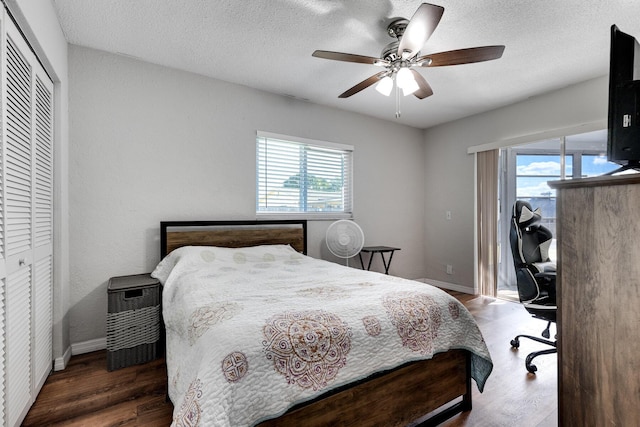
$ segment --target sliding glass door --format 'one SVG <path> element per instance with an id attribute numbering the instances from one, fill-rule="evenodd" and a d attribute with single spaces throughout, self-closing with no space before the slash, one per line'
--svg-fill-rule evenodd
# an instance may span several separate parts
<path id="1" fill-rule="evenodd" d="M 609 163 L 606 159 L 606 130 L 598 131 L 541 141 L 519 146 L 502 149 L 500 155 L 500 171 L 498 245 L 498 297 L 517 300 L 516 280 L 509 242 L 509 231 L 512 207 L 517 199 L 529 202 L 533 208 L 540 208 L 543 219 L 543 225 L 550 229 L 555 237 L 556 211 L 556 192 L 547 185 L 548 181 L 601 175 L 617 168 L 617 164 Z M 555 261 L 555 238 L 550 251 L 550 258 Z"/>

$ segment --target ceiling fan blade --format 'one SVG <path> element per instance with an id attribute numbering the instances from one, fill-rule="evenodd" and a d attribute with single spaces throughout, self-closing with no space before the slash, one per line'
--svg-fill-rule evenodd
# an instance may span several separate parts
<path id="1" fill-rule="evenodd" d="M 424 67 L 430 67 L 454 65 L 481 62 L 497 59 L 501 57 L 505 48 L 505 45 L 497 45 L 493 46 L 487 46 L 447 51 L 423 56 L 417 59 L 417 62 L 424 61 L 422 65 Z M 428 59 L 432 60 L 429 63 Z"/>
<path id="2" fill-rule="evenodd" d="M 388 72 L 385 70 L 374 75 L 357 84 L 340 95 L 339 94 L 339 98 L 346 98 L 351 96 L 355 94 L 372 85 L 382 79 Z"/>
<path id="3" fill-rule="evenodd" d="M 325 59 L 368 64 L 386 63 L 389 62 L 382 59 L 366 56 L 338 52 L 319 50 L 313 52 L 312 56 Z"/>
<path id="4" fill-rule="evenodd" d="M 417 84 L 419 85 L 419 89 L 413 93 L 419 99 L 423 99 L 429 96 L 433 95 L 433 90 L 421 74 L 416 71 L 412 69 L 411 71 Z"/>
<path id="5" fill-rule="evenodd" d="M 402 58 L 405 52 L 404 59 L 408 59 L 416 55 L 426 42 L 435 30 L 441 18 L 444 11 L 443 7 L 426 3 L 422 3 L 409 22 L 400 41 L 398 48 L 398 56 Z"/>

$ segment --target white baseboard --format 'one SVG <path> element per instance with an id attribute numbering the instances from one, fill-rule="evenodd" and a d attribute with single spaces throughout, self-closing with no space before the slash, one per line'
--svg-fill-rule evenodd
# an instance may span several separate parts
<path id="1" fill-rule="evenodd" d="M 102 350 L 106 349 L 106 337 L 91 340 L 77 343 L 71 343 L 71 355 L 76 355 L 83 354 L 95 351 Z"/>
<path id="2" fill-rule="evenodd" d="M 441 288 L 460 292 L 468 294 L 474 295 L 474 291 L 473 287 L 468 287 L 456 284 L 449 283 L 436 280 L 432 279 L 422 278 L 420 279 L 415 279 L 418 281 L 432 285 Z"/>
<path id="3" fill-rule="evenodd" d="M 62 357 L 59 357 L 54 360 L 54 371 L 60 371 L 65 369 L 70 360 L 72 351 L 71 346 L 66 349 L 67 350 L 63 353 Z"/>

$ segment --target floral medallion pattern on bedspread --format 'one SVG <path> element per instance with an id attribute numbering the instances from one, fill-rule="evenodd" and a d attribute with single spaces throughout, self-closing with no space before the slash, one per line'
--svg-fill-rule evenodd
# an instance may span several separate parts
<path id="1" fill-rule="evenodd" d="M 191 383 L 183 401 L 183 402 L 174 418 L 174 424 L 178 427 L 195 427 L 200 425 L 200 421 L 201 411 L 199 401 L 202 395 L 200 380 L 196 379 Z"/>
<path id="2" fill-rule="evenodd" d="M 290 384 L 296 384 L 303 388 L 321 389 L 336 377 L 340 368 L 347 364 L 347 355 L 351 347 L 351 332 L 348 326 L 336 315 L 322 311 L 310 311 L 306 312 L 289 312 L 271 317 L 264 328 L 264 342 L 266 358 L 273 361 L 275 370 L 282 374 Z"/>
<path id="3" fill-rule="evenodd" d="M 383 303 L 391 318 L 392 324 L 396 327 L 398 334 L 402 340 L 402 344 L 414 351 L 429 355 L 433 354 L 433 343 L 438 333 L 442 320 L 440 308 L 432 297 L 424 294 L 416 293 L 395 293 L 384 297 Z"/>
<path id="4" fill-rule="evenodd" d="M 215 304 L 199 307 L 192 313 L 190 324 L 188 331 L 189 341 L 192 346 L 198 338 L 212 326 L 223 321 L 231 318 L 235 313 L 239 311 L 239 305 L 234 303 L 225 303 L 223 304 Z"/>
<path id="5" fill-rule="evenodd" d="M 372 336 L 378 336 L 381 332 L 381 328 L 380 323 L 375 316 L 366 316 L 362 318 L 363 324 L 367 333 Z"/>
<path id="6" fill-rule="evenodd" d="M 317 398 L 328 391 L 366 378 L 374 373 L 395 368 L 411 361 L 431 358 L 434 354 L 452 349 L 470 350 L 472 375 L 481 392 L 492 369 L 491 358 L 477 325 L 466 308 L 448 294 L 427 284 L 348 267 L 302 255 L 288 246 L 277 245 L 237 249 L 206 247 L 185 247 L 175 250 L 158 265 L 152 274 L 163 284 L 163 316 L 166 328 L 166 354 L 169 395 L 175 407 L 173 426 L 237 427 L 254 425 L 282 414 L 295 405 Z"/>
<path id="7" fill-rule="evenodd" d="M 241 352 L 232 352 L 223 359 L 222 364 L 222 371 L 227 381 L 231 383 L 236 382 L 242 379 L 247 373 L 249 368 L 247 359 L 245 355 Z"/>

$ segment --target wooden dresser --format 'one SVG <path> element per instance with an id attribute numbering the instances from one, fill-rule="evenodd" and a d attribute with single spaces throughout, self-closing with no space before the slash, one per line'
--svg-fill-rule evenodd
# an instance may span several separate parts
<path id="1" fill-rule="evenodd" d="M 551 182 L 551 186 L 557 190 L 558 288 L 558 346 L 559 426 L 599 426 L 614 425 L 623 426 L 638 425 L 640 413 L 640 174 Z"/>

